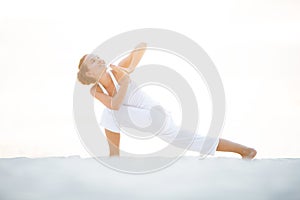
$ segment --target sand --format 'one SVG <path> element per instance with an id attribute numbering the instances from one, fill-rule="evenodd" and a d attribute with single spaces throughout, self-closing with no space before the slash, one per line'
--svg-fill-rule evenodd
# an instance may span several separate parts
<path id="1" fill-rule="evenodd" d="M 159 171 L 152 173 L 137 175 L 122 173 L 108 168 L 91 158 L 84 159 L 76 157 L 61 157 L 39 158 L 32 159 L 28 158 L 12 158 L 0 159 L 0 200 L 54 200 L 81 200 L 86 199 L 90 200 L 111 199 L 198 199 L 253 199 L 257 200 L 262 199 L 300 199 L 300 159 L 265 159 L 243 160 L 236 158 L 217 157 L 208 158 L 201 160 L 195 157 L 184 157 L 180 159 L 171 166 Z M 134 163 L 137 158 L 124 158 L 103 158 L 115 162 Z M 145 158 L 145 164 L 149 161 L 154 162 L 160 158 Z"/>

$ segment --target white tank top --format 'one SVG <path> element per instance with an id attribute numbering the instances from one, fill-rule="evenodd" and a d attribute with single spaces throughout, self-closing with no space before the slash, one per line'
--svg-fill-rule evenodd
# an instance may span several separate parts
<path id="1" fill-rule="evenodd" d="M 112 72 L 112 69 L 111 68 L 108 68 L 107 67 L 106 72 L 108 72 L 112 80 L 117 92 L 118 92 L 118 91 L 120 87 L 120 86 L 117 81 L 115 77 Z M 108 94 L 108 93 L 104 86 L 99 82 L 98 83 L 98 84 L 102 90 L 107 96 Z"/>
<path id="2" fill-rule="evenodd" d="M 160 103 L 151 98 L 148 94 L 142 91 L 134 81 L 130 80 L 130 82 L 128 86 L 126 95 L 122 103 L 123 105 L 149 109 L 150 108 L 157 105 L 160 105 Z M 107 70 L 106 70 L 109 74 L 118 93 L 120 86 L 117 81 L 113 73 L 111 68 L 107 68 Z M 109 95 L 107 91 L 104 86 L 100 83 L 98 81 L 98 84 L 102 90 L 106 95 Z"/>

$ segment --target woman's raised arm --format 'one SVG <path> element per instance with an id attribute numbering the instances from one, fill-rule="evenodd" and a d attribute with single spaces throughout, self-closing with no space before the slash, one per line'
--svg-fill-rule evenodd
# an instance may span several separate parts
<path id="1" fill-rule="evenodd" d="M 143 56 L 145 52 L 147 45 L 146 43 L 139 43 L 130 54 L 129 56 L 128 56 L 119 63 L 118 66 L 129 73 L 133 72 L 135 68 L 138 64 Z"/>

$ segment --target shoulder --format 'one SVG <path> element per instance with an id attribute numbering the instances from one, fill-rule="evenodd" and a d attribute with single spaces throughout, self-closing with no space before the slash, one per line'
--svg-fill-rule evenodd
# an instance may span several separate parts
<path id="1" fill-rule="evenodd" d="M 129 77 L 128 73 L 127 73 L 120 69 L 116 67 L 114 69 L 113 67 L 111 71 L 114 76 L 118 82 L 122 80 L 123 78 L 128 79 Z"/>
<path id="2" fill-rule="evenodd" d="M 97 84 L 99 83 L 95 84 L 90 88 L 90 92 L 93 93 L 97 92 L 102 93 L 103 93 L 103 91 L 99 85 Z"/>

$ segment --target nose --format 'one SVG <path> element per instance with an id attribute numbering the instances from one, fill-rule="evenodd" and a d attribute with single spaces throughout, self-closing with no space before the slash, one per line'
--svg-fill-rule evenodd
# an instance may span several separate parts
<path id="1" fill-rule="evenodd" d="M 95 59 L 99 61 L 101 60 L 99 56 L 95 56 Z"/>

